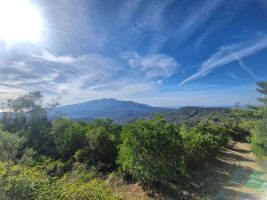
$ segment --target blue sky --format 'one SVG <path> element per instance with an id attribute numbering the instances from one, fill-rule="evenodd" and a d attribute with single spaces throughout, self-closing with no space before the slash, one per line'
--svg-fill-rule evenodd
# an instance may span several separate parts
<path id="1" fill-rule="evenodd" d="M 0 101 L 15 97 L 28 91 L 39 90 L 49 99 L 61 96 L 60 104 L 67 104 L 102 98 L 115 98 L 125 100 L 131 100 L 156 106 L 184 106 L 188 105 L 211 106 L 229 106 L 236 102 L 255 104 L 257 95 L 255 83 L 260 80 L 267 80 L 267 0 L 261 0 L 151 0 L 51 0 L 45 1 L 32 2 L 42 16 L 43 24 L 41 39 L 37 42 L 18 42 L 14 44 L 8 44 L 0 39 L 1 60 L 0 65 Z"/>

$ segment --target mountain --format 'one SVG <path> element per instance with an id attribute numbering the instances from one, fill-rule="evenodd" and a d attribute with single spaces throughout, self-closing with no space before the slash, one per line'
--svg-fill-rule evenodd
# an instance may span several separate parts
<path id="1" fill-rule="evenodd" d="M 111 118 L 114 122 L 122 124 L 140 118 L 146 114 L 150 113 L 166 111 L 170 109 L 148 106 L 150 105 L 141 104 L 131 101 L 124 101 L 113 99 L 102 99 L 100 100 L 96 100 L 90 101 L 83 103 L 69 105 L 58 107 L 50 114 L 50 117 L 54 117 L 58 113 L 71 119 L 80 120 L 84 120 L 89 121 L 98 118 Z"/>
<path id="2" fill-rule="evenodd" d="M 197 107 L 183 107 L 175 110 L 172 110 L 162 111 L 161 114 L 168 122 L 173 122 L 177 123 L 181 122 L 185 122 L 193 123 L 198 121 L 204 118 L 211 118 L 215 120 L 220 118 L 230 113 L 230 108 L 217 108 L 211 107 L 207 108 Z M 152 114 L 148 114 L 143 118 L 148 119 L 153 118 L 155 114 L 153 112 Z"/>

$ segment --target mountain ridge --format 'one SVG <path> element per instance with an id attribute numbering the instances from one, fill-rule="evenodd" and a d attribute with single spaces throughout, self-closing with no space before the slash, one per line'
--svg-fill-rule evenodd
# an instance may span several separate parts
<path id="1" fill-rule="evenodd" d="M 172 122 L 181 122 L 186 121 L 191 122 L 195 122 L 199 120 L 203 117 L 216 116 L 216 114 L 224 114 L 229 112 L 230 108 L 218 107 L 201 107 L 193 106 L 181 107 L 177 109 L 173 109 L 164 107 L 154 107 L 149 105 L 133 102 L 135 101 L 127 101 L 119 100 L 112 98 L 103 98 L 80 103 L 61 106 L 56 108 L 50 115 L 52 118 L 59 114 L 65 117 L 75 120 L 80 120 L 89 121 L 100 118 L 107 118 L 111 119 L 116 123 L 120 124 L 124 124 L 133 121 L 137 119 L 149 119 L 153 117 L 158 114 L 162 115 L 167 121 Z"/>
<path id="2" fill-rule="evenodd" d="M 171 109 L 160 107 L 155 107 L 144 104 L 133 102 L 135 101 L 127 101 L 119 100 L 111 98 L 106 98 L 102 99 L 98 99 L 76 104 L 73 104 L 57 107 L 55 109 L 50 115 L 51 118 L 57 114 L 57 113 L 69 118 L 79 120 L 84 120 L 88 121 L 99 118 L 109 118 L 118 123 L 125 123 L 136 119 L 141 117 L 146 114 L 150 113 L 170 110 Z"/>

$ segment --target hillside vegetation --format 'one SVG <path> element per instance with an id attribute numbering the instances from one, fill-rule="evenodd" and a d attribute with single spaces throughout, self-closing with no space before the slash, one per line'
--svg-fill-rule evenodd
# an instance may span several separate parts
<path id="1" fill-rule="evenodd" d="M 11 99 L 7 101 L 1 121 L 0 140 L 0 198 L 10 200 L 27 200 L 32 199 L 49 200 L 74 199 L 81 200 L 92 199 L 101 200 L 126 198 L 118 187 L 132 183 L 138 183 L 153 199 L 181 199 L 186 197 L 183 193 L 172 193 L 167 188 L 171 185 L 179 185 L 183 180 L 192 178 L 194 172 L 201 170 L 205 164 L 215 162 L 222 149 L 228 148 L 232 141 L 247 141 L 251 142 L 253 150 L 259 158 L 263 159 L 266 153 L 267 131 L 267 82 L 259 82 L 258 89 L 264 96 L 258 100 L 264 104 L 257 107 L 250 106 L 245 109 L 235 108 L 230 110 L 224 109 L 210 115 L 205 115 L 205 110 L 199 109 L 194 111 L 190 108 L 183 112 L 196 116 L 193 121 L 186 117 L 181 120 L 175 112 L 137 120 L 121 126 L 109 119 L 97 119 L 89 122 L 73 120 L 59 117 L 51 121 L 48 117 L 48 113 L 58 104 L 54 102 L 44 107 L 42 103 L 43 95 L 39 92 L 31 92 L 16 99 Z M 170 115 L 176 120 L 169 120 Z M 179 118 L 179 123 L 173 123 Z"/>

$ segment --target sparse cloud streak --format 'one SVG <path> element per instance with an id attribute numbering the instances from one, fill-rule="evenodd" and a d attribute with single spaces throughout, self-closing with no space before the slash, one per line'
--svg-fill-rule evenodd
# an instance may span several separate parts
<path id="1" fill-rule="evenodd" d="M 239 79 L 235 74 L 231 73 L 227 73 L 228 76 L 236 80 L 240 80 Z"/>
<path id="2" fill-rule="evenodd" d="M 248 72 L 251 74 L 249 75 L 255 76 L 252 71 L 241 62 L 240 62 L 242 57 L 243 58 L 254 54 L 266 48 L 267 46 L 267 36 L 265 35 L 261 35 L 257 36 L 252 40 L 240 43 L 237 43 L 229 45 L 223 46 L 207 60 L 203 63 L 197 72 L 189 77 L 182 81 L 179 85 L 183 85 L 189 82 L 205 77 L 212 72 L 217 69 L 225 65 L 234 61 L 238 61 L 242 68 Z"/>
<path id="3" fill-rule="evenodd" d="M 206 0 L 203 4 L 199 4 L 191 9 L 186 13 L 185 12 L 184 19 L 181 21 L 177 21 L 176 24 L 176 28 L 173 30 L 165 31 L 157 33 L 153 40 L 153 43 L 150 48 L 150 52 L 158 52 L 162 47 L 169 39 L 174 38 L 177 44 L 178 45 L 186 40 L 192 36 L 196 30 L 198 30 L 211 16 L 222 3 L 224 1 L 220 0 Z"/>

